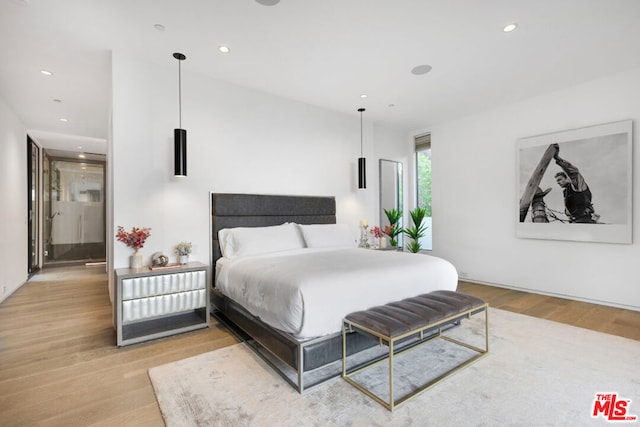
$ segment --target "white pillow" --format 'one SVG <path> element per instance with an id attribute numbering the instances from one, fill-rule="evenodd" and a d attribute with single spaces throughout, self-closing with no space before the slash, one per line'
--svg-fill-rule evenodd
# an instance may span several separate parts
<path id="1" fill-rule="evenodd" d="M 218 241 L 221 252 L 222 257 L 227 257 L 227 252 L 230 252 L 227 250 L 229 237 L 231 234 L 233 229 L 221 229 L 218 233 Z"/>
<path id="2" fill-rule="evenodd" d="M 320 224 L 306 225 L 298 224 L 300 229 L 305 243 L 308 248 L 337 247 L 351 247 L 355 246 L 355 241 L 354 237 L 346 224 Z"/>
<path id="3" fill-rule="evenodd" d="M 304 248 L 304 244 L 294 223 L 286 223 L 278 226 L 260 227 L 242 227 L 220 230 L 218 235 L 221 252 L 224 257 L 231 258 L 242 256 L 255 255 L 288 250 Z"/>

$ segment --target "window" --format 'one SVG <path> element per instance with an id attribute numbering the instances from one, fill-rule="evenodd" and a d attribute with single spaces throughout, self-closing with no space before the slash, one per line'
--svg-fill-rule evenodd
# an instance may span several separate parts
<path id="1" fill-rule="evenodd" d="M 424 222 L 427 227 L 424 237 L 420 241 L 424 250 L 432 250 L 432 219 L 431 164 L 431 134 L 420 135 L 415 137 L 416 167 L 416 189 L 417 193 L 416 202 L 418 207 L 424 207 L 426 210 L 426 217 Z"/>

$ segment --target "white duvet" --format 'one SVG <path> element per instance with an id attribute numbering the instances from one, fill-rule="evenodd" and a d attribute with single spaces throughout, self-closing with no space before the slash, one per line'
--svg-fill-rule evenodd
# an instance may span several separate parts
<path id="1" fill-rule="evenodd" d="M 343 317 L 352 312 L 395 301 L 440 289 L 456 290 L 458 277 L 456 270 L 448 261 L 433 256 L 392 251 L 365 250 L 356 248 L 322 249 L 304 249 L 235 258 L 220 258 L 216 265 L 216 285 L 223 294 L 240 304 L 249 312 L 271 326 L 302 339 L 340 332 Z"/>

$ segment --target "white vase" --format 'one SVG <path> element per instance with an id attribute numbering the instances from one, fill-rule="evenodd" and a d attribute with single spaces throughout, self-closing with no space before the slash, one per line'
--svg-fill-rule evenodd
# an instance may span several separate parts
<path id="1" fill-rule="evenodd" d="M 133 269 L 138 269 L 142 268 L 143 262 L 142 255 L 136 251 L 133 255 L 130 256 L 130 268 Z"/>
<path id="2" fill-rule="evenodd" d="M 179 255 L 179 263 L 184 265 L 188 263 L 188 260 L 189 256 L 187 255 Z"/>
<path id="3" fill-rule="evenodd" d="M 382 250 L 383 249 L 387 247 L 387 243 L 386 236 L 385 238 L 384 236 L 379 239 L 379 246 Z"/>

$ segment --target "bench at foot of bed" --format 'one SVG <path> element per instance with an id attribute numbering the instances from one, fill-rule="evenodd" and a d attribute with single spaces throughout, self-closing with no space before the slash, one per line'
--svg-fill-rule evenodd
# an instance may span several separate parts
<path id="1" fill-rule="evenodd" d="M 343 348 L 346 348 L 348 332 L 360 332 L 374 336 L 384 345 L 388 346 L 388 355 L 381 359 L 379 358 L 351 370 L 347 369 L 347 358 L 345 353 L 342 358 L 344 379 L 391 411 L 396 407 L 429 388 L 448 376 L 472 363 L 487 353 L 489 349 L 488 336 L 488 304 L 475 297 L 452 291 L 437 291 L 349 314 L 343 320 Z M 472 350 L 477 353 L 418 388 L 398 398 L 394 397 L 394 356 L 430 341 L 437 337 Z M 444 328 L 479 313 L 484 313 L 485 344 L 483 349 L 442 334 Z M 388 359 L 389 387 L 389 399 L 383 399 L 353 378 L 356 374 Z M 398 349 L 397 344 L 413 339 L 414 343 Z M 428 371 L 430 367 L 417 366 L 415 372 Z"/>

